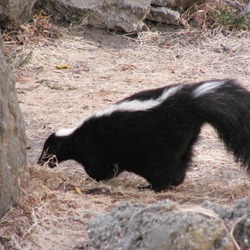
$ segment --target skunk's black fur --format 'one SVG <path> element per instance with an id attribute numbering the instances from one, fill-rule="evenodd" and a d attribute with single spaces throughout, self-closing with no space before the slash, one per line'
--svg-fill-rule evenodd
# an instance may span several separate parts
<path id="1" fill-rule="evenodd" d="M 49 136 L 45 143 L 42 154 L 37 163 L 42 164 L 47 161 L 50 167 L 56 166 L 55 159 L 49 157 L 54 154 L 58 162 L 72 159 L 82 164 L 89 176 L 98 181 L 111 178 L 126 170 L 132 172 L 145 178 L 151 185 L 153 190 L 158 191 L 174 186 L 180 185 L 184 179 L 192 157 L 192 148 L 198 137 L 201 128 L 204 123 L 209 123 L 217 130 L 219 137 L 224 143 L 229 151 L 233 153 L 236 160 L 250 172 L 250 93 L 233 80 L 216 80 L 207 82 L 202 82 L 190 85 L 183 85 L 179 84 L 137 93 L 119 102 L 106 111 L 100 112 L 87 118 L 76 127 L 68 130 L 61 130 Z"/>

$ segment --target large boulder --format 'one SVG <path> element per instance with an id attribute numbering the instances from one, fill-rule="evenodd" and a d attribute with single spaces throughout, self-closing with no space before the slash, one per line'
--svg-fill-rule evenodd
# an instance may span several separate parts
<path id="1" fill-rule="evenodd" d="M 70 22 L 80 22 L 84 21 L 92 26 L 107 29 L 124 31 L 128 33 L 138 33 L 147 29 L 145 22 L 145 20 L 180 26 L 180 12 L 184 12 L 188 8 L 194 4 L 202 3 L 206 0 L 193 1 L 195 0 L 87 0 L 83 1 L 79 0 L 38 0 L 39 5 L 49 13 L 53 15 L 54 18 L 60 20 L 64 19 Z"/>
<path id="2" fill-rule="evenodd" d="M 199 249 L 208 250 L 212 249 L 217 250 L 228 250 L 239 249 L 246 250 L 250 249 L 250 199 L 246 198 L 241 200 L 233 207 L 228 207 L 216 204 L 205 200 L 201 206 L 181 206 L 174 202 L 167 200 L 150 205 L 140 204 L 130 204 L 127 202 L 123 202 L 112 211 L 110 213 L 91 219 L 88 225 L 88 232 L 90 239 L 89 246 L 102 250 L 114 249 L 139 250 L 158 250 L 165 249 L 174 250 Z"/>
<path id="3" fill-rule="evenodd" d="M 17 27 L 26 21 L 31 17 L 32 11 L 33 8 L 36 2 L 36 0 L 1 0 L 0 3 L 0 27 L 4 27 L 9 28 Z"/>
<path id="4" fill-rule="evenodd" d="M 88 0 L 84 1 L 78 0 L 39 0 L 39 5 L 53 15 L 57 19 L 64 19 L 71 22 L 81 22 L 86 19 L 89 24 L 95 27 L 116 30 L 121 30 L 127 32 L 140 32 L 144 28 L 145 24 L 143 22 L 150 10 L 150 0 Z"/>
<path id="5" fill-rule="evenodd" d="M 2 41 L 0 37 L 0 218 L 12 206 L 18 196 L 21 195 L 23 190 L 27 187 L 28 181 L 28 175 L 26 171 L 26 145 L 24 123 L 16 95 L 14 80 L 9 68 L 6 63 L 4 57 L 2 50 Z"/>
<path id="6" fill-rule="evenodd" d="M 89 222 L 88 229 L 88 233 L 91 240 L 90 245 L 95 248 L 103 250 L 114 249 L 122 249 L 131 250 L 135 249 L 152 250 L 171 249 L 186 250 L 186 249 L 209 250 L 213 249 L 220 250 L 233 250 L 234 246 L 233 242 L 223 220 L 213 211 L 200 207 L 182 207 L 171 201 L 166 201 L 150 205 L 122 203 L 111 212 L 102 216 L 93 219 Z"/>

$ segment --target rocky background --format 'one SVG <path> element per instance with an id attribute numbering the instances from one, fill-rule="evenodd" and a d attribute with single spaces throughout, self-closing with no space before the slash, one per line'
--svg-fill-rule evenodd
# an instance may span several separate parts
<path id="1" fill-rule="evenodd" d="M 244 19 L 243 14 L 250 12 L 250 5 L 247 0 L 238 1 L 204 0 L 195 1 L 191 0 L 83 0 L 73 0 L 69 1 L 65 0 L 17 0 L 13 1 L 7 0 L 3 0 L 0 5 L 0 27 L 6 27 L 8 28 L 20 26 L 23 22 L 28 21 L 32 15 L 32 10 L 35 4 L 52 15 L 55 20 L 66 21 L 74 24 L 78 23 L 85 22 L 94 27 L 122 31 L 128 33 L 137 33 L 148 29 L 147 23 L 151 21 L 154 25 L 165 24 L 180 27 L 186 27 L 190 24 L 201 29 L 208 17 L 207 14 L 209 12 L 219 16 L 222 10 L 227 11 L 227 17 L 233 21 Z M 223 20 L 226 22 L 231 20 Z"/>

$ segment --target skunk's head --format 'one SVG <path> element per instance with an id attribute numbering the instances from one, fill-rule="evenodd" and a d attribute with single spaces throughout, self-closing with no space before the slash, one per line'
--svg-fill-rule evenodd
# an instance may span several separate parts
<path id="1" fill-rule="evenodd" d="M 41 155 L 37 163 L 40 165 L 44 165 L 46 164 L 51 168 L 53 168 L 57 166 L 57 162 L 58 163 L 62 161 L 62 142 L 61 138 L 56 136 L 54 132 L 53 134 L 50 135 L 45 142 L 44 145 Z"/>

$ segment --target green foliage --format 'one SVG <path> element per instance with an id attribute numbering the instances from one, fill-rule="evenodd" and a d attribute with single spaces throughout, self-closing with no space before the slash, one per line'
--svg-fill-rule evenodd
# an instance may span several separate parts
<path id="1" fill-rule="evenodd" d="M 211 13 L 210 14 L 211 19 L 213 19 L 214 23 L 218 24 L 231 30 L 238 30 L 243 29 L 245 30 L 250 29 L 250 18 L 249 14 L 240 14 L 235 12 L 231 9 L 223 7 L 215 11 L 214 11 Z"/>

